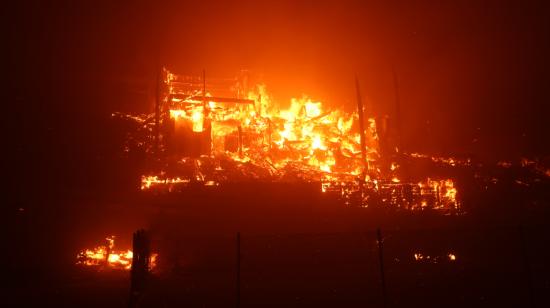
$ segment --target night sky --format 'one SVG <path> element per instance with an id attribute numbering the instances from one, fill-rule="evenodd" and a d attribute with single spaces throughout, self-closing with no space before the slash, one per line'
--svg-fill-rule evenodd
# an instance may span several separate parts
<path id="1" fill-rule="evenodd" d="M 358 76 L 369 114 L 394 116 L 395 96 L 392 73 L 393 66 L 399 78 L 405 151 L 445 155 L 469 155 L 483 159 L 500 159 L 549 155 L 548 128 L 550 29 L 549 9 L 542 3 L 523 1 L 458 1 L 454 4 L 433 3 L 428 1 L 182 1 L 178 4 L 170 3 L 130 1 L 92 1 L 24 2 L 4 9 L 3 27 L 7 32 L 8 69 L 5 78 L 4 105 L 8 106 L 5 119 L 10 167 L 22 177 L 38 170 L 45 176 L 72 176 L 85 182 L 86 175 L 104 167 L 102 160 L 117 148 L 109 122 L 110 113 L 117 111 L 141 113 L 152 110 L 155 71 L 161 64 L 179 73 L 198 75 L 205 69 L 207 77 L 233 77 L 240 69 L 247 69 L 261 77 L 276 98 L 284 103 L 303 94 L 322 100 L 331 106 L 350 110 L 355 107 L 354 74 Z"/>

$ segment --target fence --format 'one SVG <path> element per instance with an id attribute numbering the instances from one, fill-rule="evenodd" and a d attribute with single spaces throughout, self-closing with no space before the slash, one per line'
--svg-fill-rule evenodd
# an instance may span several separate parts
<path id="1" fill-rule="evenodd" d="M 550 290 L 550 269 L 548 265 L 550 234 L 544 227 L 487 227 L 473 229 L 381 230 L 379 242 L 376 230 L 364 232 L 262 235 L 241 233 L 230 236 L 157 237 L 155 243 L 160 255 L 159 271 L 143 299 L 144 303 L 156 303 L 160 300 L 170 306 L 215 307 L 401 307 L 421 306 L 426 307 L 502 306 L 525 307 L 545 307 L 550 303 L 546 295 Z"/>

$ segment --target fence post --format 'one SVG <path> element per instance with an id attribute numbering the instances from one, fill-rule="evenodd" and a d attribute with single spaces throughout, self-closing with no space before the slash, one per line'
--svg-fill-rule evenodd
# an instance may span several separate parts
<path id="1" fill-rule="evenodd" d="M 133 235 L 133 252 L 130 276 L 130 292 L 129 307 L 136 307 L 140 298 L 145 290 L 149 274 L 150 256 L 150 238 L 145 230 L 139 229 Z"/>
<path id="2" fill-rule="evenodd" d="M 523 264 L 528 292 L 529 297 L 530 307 L 535 307 L 534 294 L 531 276 L 531 271 L 530 264 L 527 251 L 527 246 L 526 242 L 525 231 L 522 225 L 519 225 L 519 232 Z"/>
<path id="3" fill-rule="evenodd" d="M 383 307 L 387 307 L 387 295 L 386 288 L 385 275 L 383 257 L 383 242 L 381 230 L 380 228 L 377 228 L 377 238 L 378 248 L 379 262 L 381 278 L 382 295 L 383 303 Z"/>
<path id="4" fill-rule="evenodd" d="M 240 254 L 241 244 L 240 232 L 237 232 L 236 243 L 236 255 L 237 259 L 236 266 L 236 307 L 239 308 L 240 306 L 240 300 L 241 292 L 240 288 L 241 284 L 240 280 L 241 280 L 240 274 L 241 270 L 241 258 Z"/>

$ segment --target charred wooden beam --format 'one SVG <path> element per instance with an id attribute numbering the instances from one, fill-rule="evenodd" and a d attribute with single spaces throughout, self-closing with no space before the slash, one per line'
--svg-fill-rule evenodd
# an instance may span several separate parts
<path id="1" fill-rule="evenodd" d="M 239 157 L 243 158 L 243 137 L 242 128 L 239 124 L 238 129 L 238 151 Z"/>
<path id="2" fill-rule="evenodd" d="M 209 97 L 211 96 L 207 97 L 206 98 L 207 101 L 211 101 L 219 103 L 227 103 L 248 104 L 255 104 L 255 100 L 224 97 Z M 171 94 L 170 99 L 171 102 L 174 98 L 184 101 L 187 100 L 194 100 L 200 102 L 202 101 L 202 98 L 198 98 L 195 96 L 186 95 L 182 94 Z"/>

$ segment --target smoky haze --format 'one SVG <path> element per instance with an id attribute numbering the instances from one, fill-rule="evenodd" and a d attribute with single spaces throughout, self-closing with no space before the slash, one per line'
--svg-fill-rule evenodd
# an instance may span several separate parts
<path id="1" fill-rule="evenodd" d="M 355 109 L 354 75 L 358 76 L 369 115 L 388 115 L 395 118 L 395 91 L 392 66 L 397 74 L 402 113 L 403 140 L 407 151 L 435 153 L 443 155 L 469 155 L 495 159 L 548 154 L 548 135 L 546 106 L 548 101 L 548 9 L 536 3 L 518 4 L 496 1 L 460 1 L 454 4 L 435 4 L 422 1 L 248 1 L 185 1 L 180 3 L 126 2 L 53 3 L 27 3 L 11 9 L 8 20 L 11 61 L 10 99 L 15 101 L 13 124 L 24 134 L 45 135 L 43 148 L 51 142 L 65 155 L 109 151 L 108 133 L 101 133 L 107 117 L 114 111 L 139 112 L 152 111 L 155 71 L 161 65 L 179 73 L 198 75 L 205 69 L 208 77 L 233 77 L 240 69 L 247 69 L 260 78 L 279 102 L 287 103 L 290 98 L 305 94 L 336 108 Z M 83 145 L 82 139 L 94 141 Z"/>

